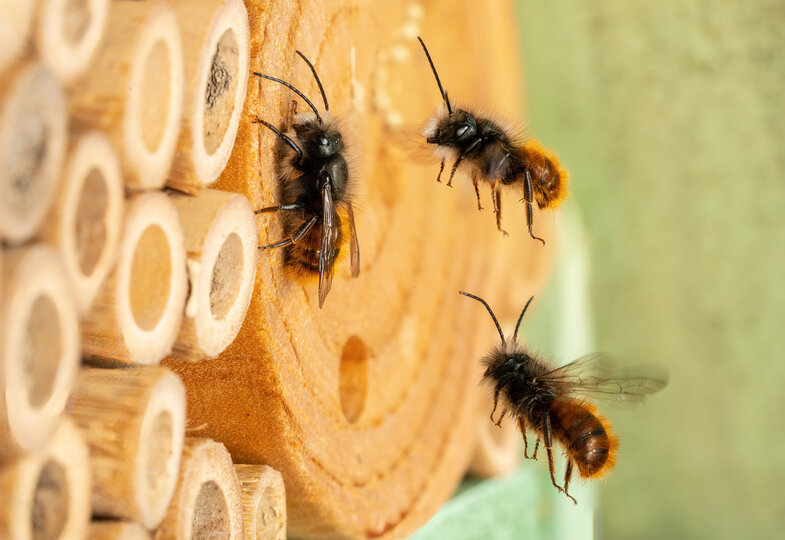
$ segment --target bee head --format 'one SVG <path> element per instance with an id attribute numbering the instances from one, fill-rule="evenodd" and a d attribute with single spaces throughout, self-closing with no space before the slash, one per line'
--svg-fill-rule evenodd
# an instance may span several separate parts
<path id="1" fill-rule="evenodd" d="M 451 113 L 437 120 L 432 128 L 426 130 L 427 143 L 432 144 L 455 147 L 463 147 L 467 145 L 476 138 L 478 131 L 476 118 L 470 113 L 461 109 L 457 109 Z"/>
<path id="2" fill-rule="evenodd" d="M 486 368 L 484 377 L 491 378 L 497 380 L 502 380 L 506 377 L 514 374 L 520 370 L 530 359 L 528 355 L 521 351 L 507 351 L 504 346 L 493 351 L 485 360 Z"/>
<path id="3" fill-rule="evenodd" d="M 306 155 L 313 158 L 320 158 L 325 159 L 338 153 L 343 150 L 343 143 L 341 134 L 336 127 L 320 125 L 316 120 L 293 125 L 299 141 Z"/>

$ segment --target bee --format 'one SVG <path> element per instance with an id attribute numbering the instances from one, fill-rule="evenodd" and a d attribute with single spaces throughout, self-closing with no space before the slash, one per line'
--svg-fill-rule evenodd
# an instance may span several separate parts
<path id="1" fill-rule="evenodd" d="M 418 37 L 434 75 L 443 100 L 433 117 L 426 122 L 423 132 L 428 144 L 435 145 L 435 153 L 442 159 L 436 182 L 440 182 L 448 158 L 454 160 L 447 183 L 450 188 L 456 171 L 462 164 L 471 177 L 477 199 L 478 210 L 482 210 L 478 184 L 480 180 L 490 185 L 491 196 L 498 230 L 507 235 L 501 224 L 501 187 L 514 185 L 522 187 L 528 231 L 531 237 L 545 244 L 544 240 L 533 233 L 533 213 L 532 204 L 536 201 L 539 209 L 556 208 L 567 198 L 569 175 L 554 153 L 544 148 L 538 141 L 531 139 L 522 141 L 508 129 L 503 128 L 499 123 L 464 109 L 453 107 L 443 86 L 427 48 L 422 39 Z"/>
<path id="2" fill-rule="evenodd" d="M 295 100 L 291 103 L 291 124 L 281 130 L 259 118 L 254 121 L 262 124 L 277 134 L 279 142 L 276 163 L 281 204 L 260 209 L 254 213 L 282 212 L 285 239 L 258 248 L 261 249 L 285 248 L 285 265 L 296 275 L 318 275 L 319 308 L 321 308 L 331 288 L 335 264 L 345 242 L 349 242 L 352 277 L 358 277 L 360 268 L 360 254 L 352 201 L 353 183 L 344 155 L 344 143 L 338 124 L 330 113 L 326 94 L 313 64 L 299 50 L 295 52 L 307 63 L 318 86 L 324 105 L 324 115 L 320 114 L 316 107 L 302 92 L 286 81 L 269 75 L 253 72 L 256 76 L 282 84 L 300 97 L 313 112 L 297 113 Z"/>
<path id="3" fill-rule="evenodd" d="M 540 441 L 544 440 L 551 480 L 556 489 L 578 504 L 567 490 L 576 465 L 582 479 L 603 477 L 615 466 L 618 441 L 607 418 L 600 416 L 591 399 L 610 401 L 623 405 L 636 405 L 642 403 L 647 396 L 664 388 L 667 383 L 667 377 L 653 371 L 649 372 L 640 366 L 624 370 L 615 367 L 612 359 L 601 353 L 585 356 L 561 367 L 555 368 L 525 349 L 516 339 L 520 325 L 533 297 L 526 303 L 518 319 L 512 341 L 507 341 L 491 308 L 482 298 L 460 290 L 460 294 L 481 302 L 488 311 L 501 337 L 501 345 L 492 350 L 484 359 L 485 369 L 483 380 L 494 385 L 494 404 L 490 417 L 493 422 L 499 403 L 503 409 L 495 422 L 498 427 L 508 411 L 516 418 L 524 441 L 524 456 L 529 459 L 526 427 L 538 435 L 531 459 L 536 459 Z M 553 456 L 553 444 L 555 440 L 563 447 L 567 463 L 562 487 L 556 483 Z"/>

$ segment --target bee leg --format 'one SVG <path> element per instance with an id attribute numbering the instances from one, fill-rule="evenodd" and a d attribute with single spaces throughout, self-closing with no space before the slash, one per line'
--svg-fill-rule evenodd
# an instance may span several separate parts
<path id="1" fill-rule="evenodd" d="M 535 443 L 534 451 L 531 458 L 532 460 L 536 460 L 537 458 L 537 454 L 540 443 L 540 437 L 538 436 Z"/>
<path id="2" fill-rule="evenodd" d="M 476 195 L 478 208 L 479 211 L 483 210 L 483 208 L 481 204 L 480 195 L 478 184 L 477 174 L 475 173 L 473 174 L 472 175 L 472 179 Z"/>
<path id="3" fill-rule="evenodd" d="M 440 168 L 439 172 L 437 176 L 437 182 L 440 183 L 441 183 L 441 176 L 445 166 L 445 161 L 443 158 L 441 161 Z"/>
<path id="4" fill-rule="evenodd" d="M 528 170 L 525 171 L 524 191 L 524 195 L 528 230 L 531 238 L 538 240 L 545 246 L 545 241 L 541 238 L 534 235 L 532 230 L 533 222 L 533 210 L 532 206 L 533 196 L 533 191 L 530 174 Z"/>
<path id="5" fill-rule="evenodd" d="M 526 433 L 525 425 L 525 421 L 523 417 L 519 417 L 519 428 L 521 432 L 524 443 L 524 457 L 529 460 L 528 451 L 528 443 Z"/>
<path id="6" fill-rule="evenodd" d="M 502 229 L 501 222 L 501 199 L 500 192 L 498 188 L 498 180 L 491 184 L 491 195 L 494 205 L 494 210 L 496 217 L 497 229 L 502 232 L 504 236 L 508 236 L 508 233 Z"/>
<path id="7" fill-rule="evenodd" d="M 493 418 L 497 408 L 499 395 L 501 390 L 501 389 L 500 385 L 495 388 L 494 395 L 494 400 L 493 407 L 492 411 L 490 415 L 490 419 L 493 423 L 494 422 L 494 418 Z"/>
<path id="8" fill-rule="evenodd" d="M 289 146 L 296 152 L 298 156 L 297 161 L 298 164 L 301 164 L 303 159 L 303 152 L 301 148 L 297 144 L 297 143 L 274 126 L 271 124 L 257 117 L 253 121 L 253 123 L 261 123 L 272 131 L 277 135 Z"/>
<path id="9" fill-rule="evenodd" d="M 269 207 L 263 208 L 254 212 L 256 214 L 282 211 L 293 210 L 297 210 L 301 209 L 305 206 L 300 203 L 293 203 L 291 204 L 287 204 Z"/>
<path id="10" fill-rule="evenodd" d="M 507 410 L 506 408 L 502 410 L 502 413 L 498 419 L 495 423 L 495 424 L 497 427 L 501 427 L 501 423 L 507 412 Z"/>
<path id="11" fill-rule="evenodd" d="M 547 453 L 550 476 L 553 485 L 560 492 L 564 492 L 563 488 L 556 483 L 555 476 L 554 460 L 553 459 L 552 446 L 551 425 L 549 416 L 546 412 L 544 416 L 543 425 L 543 432 L 545 445 Z"/>
<path id="12" fill-rule="evenodd" d="M 465 154 L 461 153 L 456 160 L 453 165 L 451 169 L 451 172 L 448 181 L 446 185 L 450 187 L 451 187 L 452 181 L 455 173 L 458 167 L 462 161 Z"/>
<path id="13" fill-rule="evenodd" d="M 281 241 L 263 246 L 259 246 L 258 249 L 262 250 L 283 247 L 297 243 L 311 228 L 316 222 L 318 218 L 314 215 L 305 223 L 298 230 L 294 236 Z"/>
<path id="14" fill-rule="evenodd" d="M 571 496 L 568 492 L 568 487 L 571 477 L 573 470 L 573 460 L 568 457 L 564 480 L 563 484 L 564 488 L 564 494 L 569 498 L 576 504 L 578 503 L 575 498 Z"/>

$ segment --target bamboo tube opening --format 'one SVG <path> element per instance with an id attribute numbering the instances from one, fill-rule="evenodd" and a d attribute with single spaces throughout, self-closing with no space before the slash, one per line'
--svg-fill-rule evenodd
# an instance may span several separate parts
<path id="1" fill-rule="evenodd" d="M 172 416 L 167 410 L 156 416 L 152 426 L 146 453 L 147 466 L 146 471 L 146 481 L 149 490 L 160 498 L 163 485 L 162 478 L 169 472 L 173 449 L 174 429 Z"/>
<path id="2" fill-rule="evenodd" d="M 144 103 L 144 107 L 138 113 L 141 134 L 146 148 L 149 152 L 155 152 L 161 143 L 167 126 L 159 120 L 168 117 L 170 103 L 168 98 L 171 93 L 171 74 L 172 66 L 167 44 L 160 38 L 152 46 L 145 56 L 141 72 L 145 74 L 140 91 L 140 103 Z"/>
<path id="3" fill-rule="evenodd" d="M 34 247 L 9 250 L 5 275 L 5 296 L 2 316 L 4 337 L 1 357 L 2 383 L 0 409 L 0 455 L 35 450 L 48 440 L 55 428 L 73 384 L 79 360 L 79 325 L 75 308 L 61 260 L 51 248 L 40 245 Z"/>
<path id="4" fill-rule="evenodd" d="M 75 235 L 79 242 L 77 249 L 78 263 L 82 274 L 88 276 L 93 273 L 105 248 L 107 237 L 107 225 L 104 218 L 109 209 L 109 193 L 107 187 L 107 180 L 99 169 L 93 167 L 86 177 L 79 198 L 75 227 Z"/>
<path id="5" fill-rule="evenodd" d="M 208 481 L 201 485 L 195 502 L 192 523 L 192 538 L 196 540 L 211 540 L 215 538 L 228 538 L 231 533 L 227 502 L 223 492 L 216 482 Z"/>
<path id="6" fill-rule="evenodd" d="M 62 352 L 61 347 L 62 338 L 57 307 L 49 296 L 38 296 L 34 302 L 25 326 L 25 342 L 23 356 L 23 362 L 28 388 L 27 392 L 30 405 L 35 408 L 39 408 L 51 398 Z"/>
<path id="7" fill-rule="evenodd" d="M 344 345 L 341 357 L 340 366 L 339 386 L 340 400 L 344 416 L 349 423 L 355 423 L 362 414 L 365 406 L 368 382 L 368 354 L 366 344 L 358 337 L 353 335 L 349 337 Z"/>
<path id="8" fill-rule="evenodd" d="M 72 80 L 87 68 L 104 32 L 108 11 L 108 0 L 49 0 L 43 2 L 39 11 L 39 18 L 37 34 L 37 46 L 43 61 L 60 79 L 67 82 Z"/>
<path id="9" fill-rule="evenodd" d="M 138 327 L 146 331 L 151 331 L 159 322 L 168 304 L 172 269 L 170 247 L 166 235 L 159 225 L 154 225 L 145 229 L 136 246 L 133 257 L 128 291 L 133 318 Z"/>
<path id="10" fill-rule="evenodd" d="M 48 71 L 37 64 L 19 69 L 17 73 L 3 76 L 12 81 L 10 89 L 6 92 L 0 82 L 0 162 L 3 166 L 0 170 L 0 234 L 13 243 L 22 242 L 34 234 L 43 220 L 55 195 L 57 182 L 66 144 L 66 112 L 64 94 L 59 84 Z"/>
<path id="11" fill-rule="evenodd" d="M 236 97 L 238 84 L 239 48 L 236 35 L 233 29 L 229 28 L 222 34 L 215 47 L 215 53 L 210 64 L 209 75 L 204 96 L 204 115 L 202 133 L 205 150 L 208 155 L 214 154 L 225 137 L 231 121 L 237 116 L 234 111 L 239 109 Z"/>
<path id="12" fill-rule="evenodd" d="M 4 70 L 7 66 L 15 61 L 21 54 L 27 38 L 33 13 L 35 2 L 29 1 L 2 1 L 0 5 L 0 71 Z"/>
<path id="13" fill-rule="evenodd" d="M 276 531 L 274 527 L 276 526 L 277 517 L 275 508 L 271 505 L 262 503 L 273 497 L 273 489 L 266 487 L 262 491 L 260 497 L 260 504 L 257 506 L 255 514 L 255 530 L 256 540 L 260 539 L 275 538 Z"/>
<path id="14" fill-rule="evenodd" d="M 234 466 L 240 481 L 243 505 L 245 536 L 246 540 L 285 540 L 287 528 L 285 487 L 280 472 L 265 465 L 238 464 Z"/>
<path id="15" fill-rule="evenodd" d="M 31 507 L 31 522 L 32 540 L 47 540 L 59 538 L 67 522 L 69 501 L 68 496 L 67 481 L 65 471 L 60 463 L 50 459 L 46 463 L 41 470 L 36 484 Z"/>
<path id="16" fill-rule="evenodd" d="M 212 271 L 210 293 L 210 311 L 213 317 L 220 320 L 225 318 L 237 298 L 243 278 L 244 257 L 242 241 L 237 233 L 231 233 L 226 239 L 222 245 Z"/>

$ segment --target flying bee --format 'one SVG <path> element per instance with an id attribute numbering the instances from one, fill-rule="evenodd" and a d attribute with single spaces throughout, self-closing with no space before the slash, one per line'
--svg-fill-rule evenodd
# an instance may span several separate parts
<path id="1" fill-rule="evenodd" d="M 318 292 L 320 309 L 331 288 L 335 263 L 345 242 L 350 242 L 351 276 L 358 277 L 360 268 L 360 256 L 352 202 L 353 183 L 343 153 L 345 145 L 337 123 L 330 113 L 325 91 L 312 63 L 298 49 L 297 53 L 309 67 L 319 88 L 324 104 L 323 116 L 305 95 L 288 82 L 272 76 L 254 72 L 259 77 L 282 84 L 297 94 L 313 112 L 296 114 L 296 102 L 292 103 L 291 124 L 280 130 L 262 119 L 255 119 L 279 136 L 276 166 L 281 204 L 256 211 L 256 213 L 283 212 L 284 240 L 263 246 L 258 249 L 285 248 L 285 265 L 296 275 L 318 275 Z"/>
<path id="2" fill-rule="evenodd" d="M 522 187 L 528 231 L 531 237 L 545 244 L 544 240 L 533 233 L 533 212 L 532 205 L 535 201 L 540 209 L 557 208 L 567 196 L 569 175 L 554 153 L 544 148 L 538 141 L 530 139 L 522 141 L 510 130 L 493 121 L 466 110 L 453 107 L 443 87 L 431 57 L 422 39 L 418 37 L 435 77 L 443 101 L 433 117 L 427 121 L 423 132 L 428 144 L 436 145 L 435 152 L 442 160 L 436 181 L 440 182 L 447 159 L 454 160 L 447 183 L 450 187 L 456 170 L 462 165 L 471 177 L 477 198 L 478 210 L 482 210 L 478 183 L 482 181 L 490 185 L 491 196 L 498 230 L 506 235 L 501 224 L 501 204 L 500 187 L 516 185 Z"/>
<path id="3" fill-rule="evenodd" d="M 642 403 L 647 396 L 664 388 L 667 377 L 639 366 L 628 369 L 615 368 L 612 359 L 602 354 L 587 355 L 557 369 L 526 350 L 517 340 L 518 330 L 533 297 L 527 302 L 519 316 L 511 342 L 506 340 L 497 319 L 488 304 L 479 297 L 460 290 L 460 294 L 481 302 L 489 312 L 501 338 L 501 345 L 492 350 L 484 359 L 486 367 L 483 378 L 494 386 L 494 405 L 490 417 L 492 421 L 501 401 L 501 414 L 495 422 L 498 427 L 508 412 L 516 418 L 524 441 L 524 456 L 529 459 L 526 427 L 538 435 L 531 460 L 536 458 L 541 438 L 546 448 L 550 477 L 555 488 L 577 503 L 567 490 L 575 465 L 582 479 L 602 477 L 615 466 L 618 438 L 612 433 L 610 422 L 599 414 L 591 399 L 610 401 L 624 405 L 636 405 Z M 562 487 L 556 483 L 552 448 L 554 439 L 563 447 L 567 463 Z"/>

